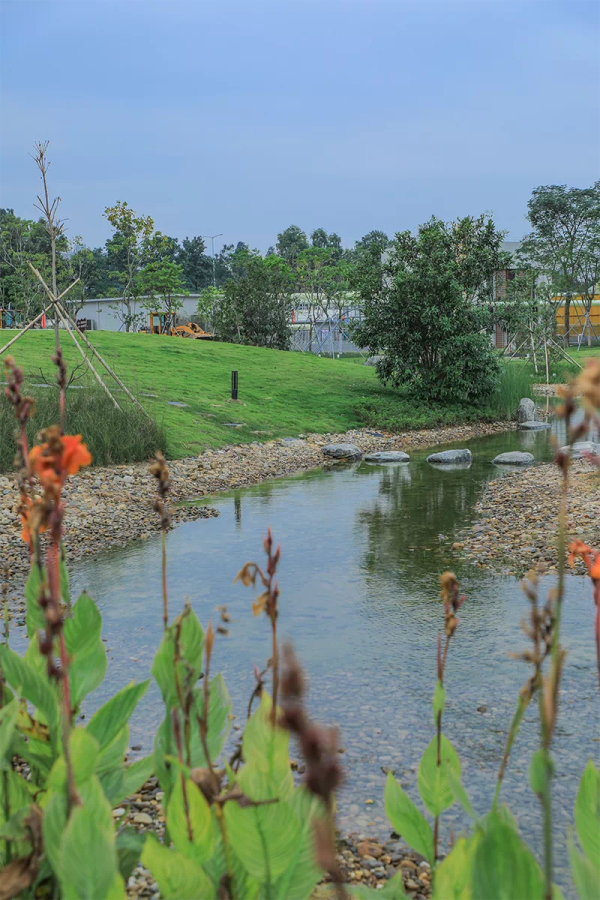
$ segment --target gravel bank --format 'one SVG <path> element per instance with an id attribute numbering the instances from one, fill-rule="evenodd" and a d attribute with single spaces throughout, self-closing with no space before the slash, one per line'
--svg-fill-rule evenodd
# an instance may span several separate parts
<path id="1" fill-rule="evenodd" d="M 221 492 L 324 465 L 322 447 L 329 443 L 348 442 L 358 445 L 362 451 L 401 450 L 461 440 L 504 431 L 514 426 L 504 423 L 468 425 L 395 434 L 387 434 L 364 430 L 349 431 L 345 434 L 306 435 L 304 439 L 291 439 L 239 445 L 206 452 L 198 457 L 169 462 L 172 484 L 172 498 L 175 503 L 189 502 Z M 130 465 L 83 470 L 68 481 L 64 493 L 66 503 L 65 541 L 69 562 L 146 537 L 159 530 L 158 517 L 153 510 L 155 495 L 155 481 L 148 473 L 148 462 Z M 21 597 L 28 566 L 27 548 L 20 538 L 21 527 L 17 513 L 17 496 L 14 476 L 0 476 L 0 553 L 3 568 L 8 570 L 9 600 Z M 207 505 L 175 507 L 173 524 L 218 515 L 218 511 Z"/>
<path id="2" fill-rule="evenodd" d="M 556 535 L 561 475 L 554 464 L 544 464 L 506 475 L 491 482 L 475 508 L 479 518 L 470 530 L 461 535 L 455 549 L 464 551 L 464 557 L 520 576 L 530 569 L 543 565 L 550 570 L 557 566 Z M 574 461 L 571 470 L 568 503 L 568 540 L 580 539 L 594 547 L 600 547 L 600 472 L 586 460 Z M 586 571 L 581 560 L 577 560 L 570 571 L 581 574 Z"/>

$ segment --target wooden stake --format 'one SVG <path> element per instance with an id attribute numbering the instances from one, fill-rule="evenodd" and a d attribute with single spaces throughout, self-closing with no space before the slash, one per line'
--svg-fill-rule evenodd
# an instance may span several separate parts
<path id="1" fill-rule="evenodd" d="M 57 315 L 61 320 L 70 337 L 71 337 L 82 357 L 94 375 L 96 379 L 103 389 L 111 399 L 116 409 L 122 412 L 121 408 L 100 376 L 89 359 L 86 356 L 83 350 L 79 344 L 70 326 L 57 304 L 55 304 L 55 310 Z"/>

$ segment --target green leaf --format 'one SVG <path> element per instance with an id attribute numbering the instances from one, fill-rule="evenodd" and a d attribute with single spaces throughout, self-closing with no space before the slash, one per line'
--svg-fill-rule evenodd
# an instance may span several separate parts
<path id="1" fill-rule="evenodd" d="M 192 859 L 201 864 L 210 858 L 214 848 L 214 836 L 210 808 L 203 794 L 191 779 L 184 779 L 181 775 L 176 780 L 169 801 L 166 817 L 166 823 L 169 834 L 178 851 L 187 857 Z M 186 798 L 187 800 L 187 818 L 186 815 Z M 184 781 L 185 780 L 185 798 L 184 795 Z"/>
<path id="2" fill-rule="evenodd" d="M 421 798 L 429 811 L 433 816 L 437 816 L 454 803 L 454 796 L 450 787 L 447 776 L 448 768 L 460 779 L 461 772 L 460 761 L 452 744 L 441 734 L 440 751 L 441 764 L 437 766 L 437 737 L 434 737 L 426 749 L 420 761 L 418 773 L 418 785 Z"/>
<path id="3" fill-rule="evenodd" d="M 62 543 L 60 548 L 59 569 L 59 575 L 60 591 L 61 597 L 68 611 L 71 612 L 70 587 L 70 582 L 66 562 L 66 555 Z"/>
<path id="4" fill-rule="evenodd" d="M 571 828 L 569 828 L 568 837 L 568 846 L 572 877 L 579 896 L 579 900 L 598 900 L 599 892 L 598 873 L 592 861 L 586 856 L 580 853 L 575 847 Z"/>
<path id="5" fill-rule="evenodd" d="M 149 685 L 149 680 L 136 685 L 132 682 L 120 691 L 99 709 L 92 717 L 87 726 L 87 731 L 96 738 L 102 750 L 112 741 L 129 719 L 141 697 L 146 693 Z"/>
<path id="6" fill-rule="evenodd" d="M 435 687 L 433 701 L 434 724 L 437 725 L 438 713 L 443 713 L 445 706 L 446 694 L 444 686 L 442 682 L 438 680 Z"/>
<path id="7" fill-rule="evenodd" d="M 477 818 L 472 806 L 469 798 L 460 778 L 456 776 L 451 767 L 447 767 L 445 774 L 454 798 L 466 813 L 474 819 Z"/>
<path id="8" fill-rule="evenodd" d="M 16 733 L 16 724 L 20 708 L 18 700 L 14 699 L 9 703 L 0 709 L 0 768 L 10 767 L 12 760 L 12 753 L 11 749 Z"/>
<path id="9" fill-rule="evenodd" d="M 163 900 L 185 900 L 189 898 L 212 897 L 214 893 L 210 880 L 199 864 L 177 852 L 167 849 L 164 845 L 160 844 L 153 834 L 148 833 L 141 858 L 142 864 L 149 869 L 159 886 L 160 893 Z"/>
<path id="10" fill-rule="evenodd" d="M 99 687 L 103 680 L 107 669 L 107 654 L 103 643 L 100 641 L 89 650 L 81 651 L 72 658 L 70 666 L 70 679 L 72 691 L 72 701 L 73 707 L 77 708 L 85 697 Z"/>
<path id="11" fill-rule="evenodd" d="M 60 866 L 60 842 L 65 829 L 67 818 L 67 797 L 61 793 L 52 793 L 45 809 L 42 823 L 44 850 L 57 877 Z"/>
<path id="12" fill-rule="evenodd" d="M 39 569 L 37 563 L 33 562 L 25 585 L 26 613 L 26 627 L 27 635 L 30 640 L 35 637 L 37 631 L 45 629 L 45 615 L 39 603 L 42 585 Z"/>
<path id="13" fill-rule="evenodd" d="M 159 686 L 165 705 L 169 710 L 178 703 L 175 673 L 175 647 L 177 641 L 179 646 L 179 657 L 181 661 L 177 663 L 177 673 L 181 685 L 195 686 L 201 672 L 204 641 L 204 633 L 198 619 L 190 606 L 186 606 L 167 630 L 162 640 L 153 662 L 152 673 Z"/>
<path id="14" fill-rule="evenodd" d="M 65 619 L 63 628 L 66 646 L 70 657 L 82 652 L 89 652 L 101 638 L 102 618 L 93 600 L 87 593 L 83 591 L 73 608 L 72 617 Z"/>
<path id="15" fill-rule="evenodd" d="M 423 815 L 404 791 L 390 772 L 387 777 L 385 789 L 385 811 L 394 829 L 409 846 L 426 858 L 429 862 L 433 864 L 433 837 L 431 827 Z"/>
<path id="16" fill-rule="evenodd" d="M 268 775 L 272 780 L 274 785 L 287 781 L 290 772 L 289 757 L 289 732 L 277 726 L 273 727 L 271 720 L 272 700 L 265 690 L 262 695 L 260 704 L 248 721 L 245 728 L 242 745 L 242 752 L 244 760 L 248 765 L 252 765 L 258 770 Z"/>
<path id="17" fill-rule="evenodd" d="M 146 835 L 136 832 L 133 827 L 127 826 L 117 834 L 115 842 L 119 871 L 126 884 L 134 868 L 140 860 L 145 843 Z"/>
<path id="18" fill-rule="evenodd" d="M 0 645 L 0 664 L 6 680 L 12 685 L 16 693 L 28 700 L 34 707 L 42 713 L 48 724 L 52 741 L 54 746 L 58 743 L 60 714 L 56 695 L 45 676 L 38 673 L 31 667 L 16 653 L 6 645 Z"/>
<path id="19" fill-rule="evenodd" d="M 576 829 L 581 846 L 589 860 L 593 863 L 600 873 L 600 774 L 590 759 L 587 764 L 582 776 L 575 801 L 574 814 Z"/>
<path id="20" fill-rule="evenodd" d="M 531 852 L 516 833 L 513 828 L 496 815 L 490 815 L 486 829 L 477 845 L 473 863 L 472 894 L 473 898 L 494 898 L 494 900 L 515 900 L 518 896 L 530 900 L 542 900 L 544 893 L 544 883 L 540 867 Z"/>
<path id="21" fill-rule="evenodd" d="M 122 784 L 119 791 L 116 795 L 109 797 L 110 803 L 117 804 L 138 791 L 152 775 L 154 770 L 154 757 L 151 755 L 136 761 L 130 765 L 124 767 Z"/>
<path id="22" fill-rule="evenodd" d="M 78 789 L 91 777 L 95 767 L 98 754 L 98 743 L 84 728 L 78 727 L 71 732 L 69 739 L 69 747 L 74 780 Z M 48 781 L 48 787 L 55 791 L 67 791 L 67 781 L 66 762 L 64 756 L 60 756 L 53 765 Z"/>
<path id="23" fill-rule="evenodd" d="M 125 725 L 112 740 L 104 748 L 99 754 L 96 762 L 95 773 L 100 776 L 105 773 L 123 767 L 124 759 L 128 747 L 129 733 L 128 725 Z"/>
<path id="24" fill-rule="evenodd" d="M 316 861 L 314 829 L 316 822 L 324 819 L 325 811 L 323 803 L 303 787 L 294 790 L 289 802 L 297 817 L 300 827 L 300 832 L 293 857 L 285 871 L 276 883 L 274 893 L 276 897 L 286 898 L 286 900 L 304 900 L 311 895 L 313 889 L 324 873 Z"/>
<path id="25" fill-rule="evenodd" d="M 540 796 L 545 793 L 548 777 L 552 775 L 553 767 L 552 761 L 548 752 L 542 748 L 540 748 L 532 754 L 529 770 L 530 783 L 533 792 Z"/>
<path id="26" fill-rule="evenodd" d="M 117 871 L 116 851 L 111 835 L 102 828 L 92 809 L 81 806 L 72 809 L 60 846 L 59 876 L 62 886 L 62 896 L 84 900 L 100 900 L 106 896 L 113 885 Z"/>
<path id="27" fill-rule="evenodd" d="M 448 855 L 437 867 L 435 873 L 435 897 L 441 900 L 470 900 L 470 887 L 474 855 L 478 844 L 481 838 L 481 832 L 477 832 L 469 838 L 459 837 Z"/>
<path id="28" fill-rule="evenodd" d="M 230 731 L 231 721 L 230 717 L 231 707 L 230 697 L 221 674 L 220 673 L 211 680 L 209 690 L 209 708 L 207 742 L 211 760 L 215 761 L 221 753 Z M 193 765 L 203 767 L 208 764 L 198 735 L 199 748 L 192 750 Z M 202 718 L 204 711 L 203 691 L 198 688 L 195 694 L 195 706 L 198 717 Z"/>
<path id="29" fill-rule="evenodd" d="M 402 875 L 399 871 L 389 880 L 381 890 L 370 888 L 364 885 L 356 886 L 350 888 L 350 896 L 358 898 L 358 900 L 375 900 L 375 898 L 384 898 L 384 900 L 403 900 L 407 896 L 404 891 L 404 887 Z"/>
<path id="30" fill-rule="evenodd" d="M 231 843 L 247 872 L 258 881 L 273 884 L 294 860 L 297 844 L 300 834 L 300 827 L 296 816 L 290 805 L 285 801 L 259 806 L 250 806 L 243 808 L 235 801 L 230 801 L 224 805 L 225 822 Z"/>

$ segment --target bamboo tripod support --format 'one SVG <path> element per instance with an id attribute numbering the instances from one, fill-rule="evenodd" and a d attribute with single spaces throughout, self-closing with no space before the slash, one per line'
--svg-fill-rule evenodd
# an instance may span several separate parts
<path id="1" fill-rule="evenodd" d="M 60 320 L 76 346 L 84 361 L 102 388 L 111 399 L 115 407 L 122 412 L 121 408 L 103 379 L 81 346 L 78 339 L 82 340 L 87 347 L 117 384 L 138 408 L 149 418 L 151 417 L 137 399 L 117 375 L 88 339 L 84 332 L 80 331 L 76 323 L 65 308 L 61 306 L 60 301 L 79 280 L 74 281 L 58 296 L 51 290 L 40 273 L 29 261 L 28 264 L 42 285 L 49 299 L 48 306 L 4 346 L 0 350 L 0 355 L 13 344 L 37 322 L 47 310 L 52 309 L 57 322 Z"/>

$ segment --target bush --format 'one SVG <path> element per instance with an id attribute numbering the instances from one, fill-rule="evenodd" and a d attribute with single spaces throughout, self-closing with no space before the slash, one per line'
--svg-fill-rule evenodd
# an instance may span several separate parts
<path id="1" fill-rule="evenodd" d="M 101 466 L 128 463 L 151 458 L 157 449 L 166 451 L 167 438 L 164 428 L 144 413 L 121 394 L 116 394 L 116 398 L 123 411 L 117 410 L 108 396 L 99 388 L 87 387 L 82 389 L 72 388 L 67 390 L 66 419 L 66 431 L 84 435 L 95 465 Z M 29 421 L 27 428 L 28 440 L 32 444 L 37 432 L 59 420 L 59 391 L 53 387 L 44 389 L 34 387 L 29 391 L 36 401 L 35 417 Z M 3 395 L 0 400 L 0 471 L 8 471 L 13 467 L 15 422 L 13 411 Z"/>

